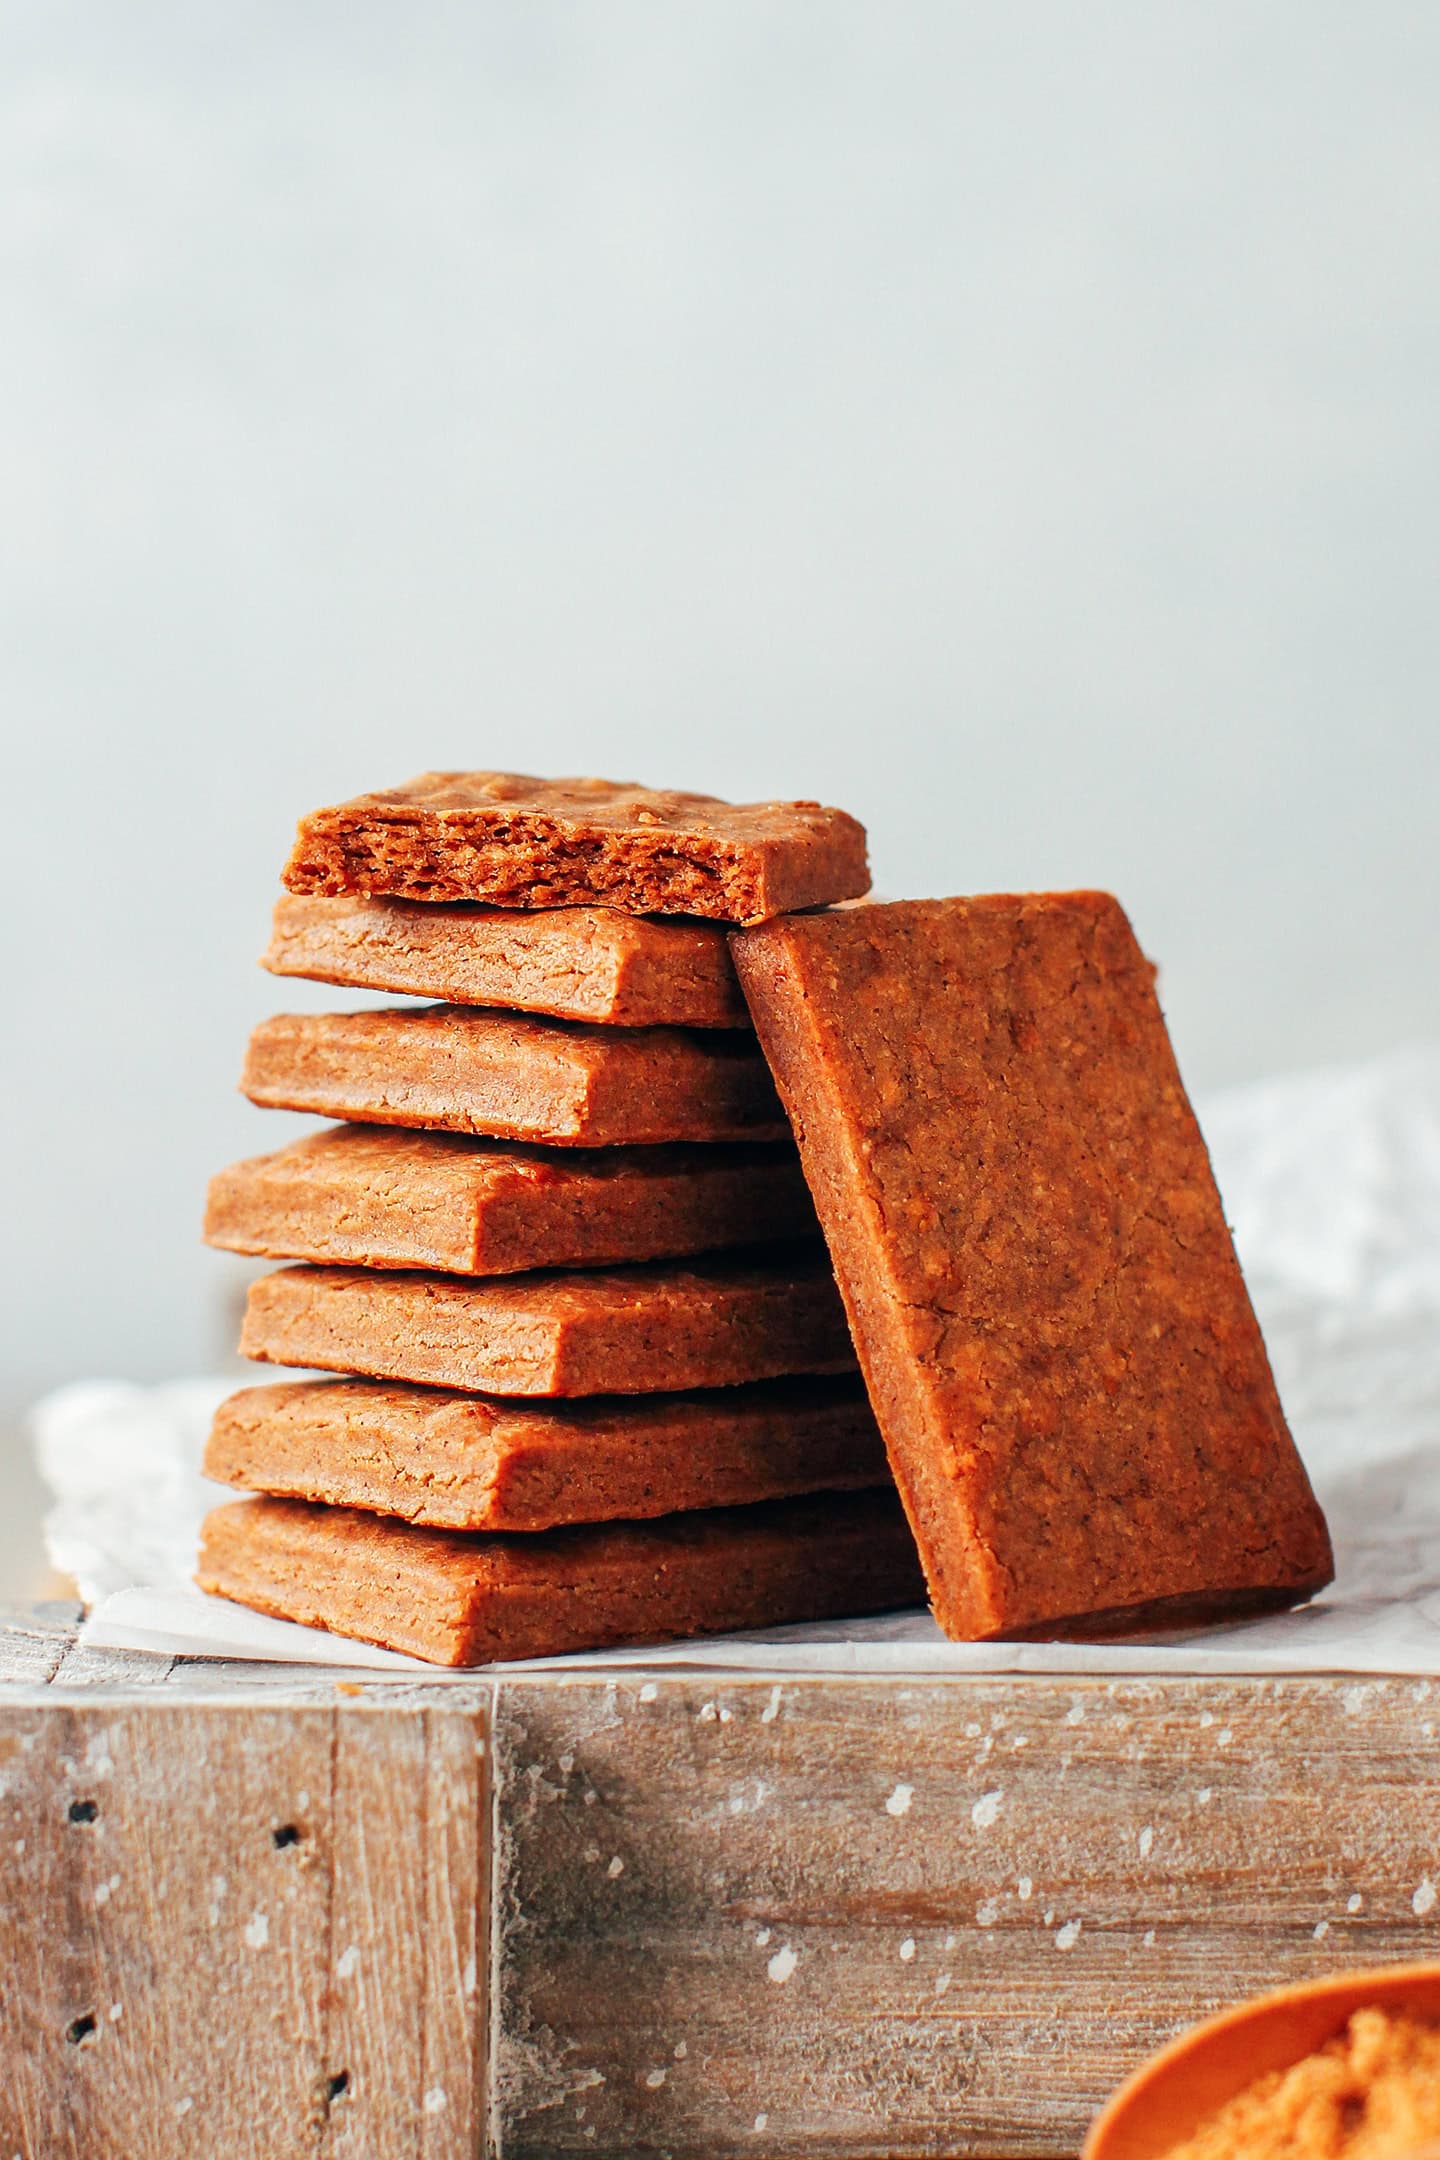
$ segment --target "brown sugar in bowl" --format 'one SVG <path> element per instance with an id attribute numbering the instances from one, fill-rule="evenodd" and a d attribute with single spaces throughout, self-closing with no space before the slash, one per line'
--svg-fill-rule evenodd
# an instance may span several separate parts
<path id="1" fill-rule="evenodd" d="M 1341 2034 L 1354 2012 L 1371 2007 L 1410 2012 L 1425 2019 L 1440 2019 L 1440 1963 L 1430 1962 L 1341 1974 L 1287 1988 L 1241 2003 L 1179 2035 L 1121 2085 L 1089 2130 L 1081 2160 L 1158 2160 L 1192 2136 L 1219 2110 L 1267 2073 L 1288 2070 Z"/>

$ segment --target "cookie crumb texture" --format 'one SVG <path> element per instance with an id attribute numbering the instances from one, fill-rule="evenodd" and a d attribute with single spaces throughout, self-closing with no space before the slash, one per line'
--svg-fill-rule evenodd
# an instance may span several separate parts
<path id="1" fill-rule="evenodd" d="M 636 1519 L 809 1492 L 891 1486 L 882 1445 L 859 1379 L 849 1377 L 768 1382 L 701 1392 L 543 1404 L 357 1380 L 245 1388 L 220 1406 L 207 1444 L 205 1475 L 241 1489 L 369 1510 L 419 1524 L 470 1531 L 544 1531 L 567 1523 Z"/>
<path id="2" fill-rule="evenodd" d="M 628 1262 L 819 1234 L 794 1148 L 786 1144 L 548 1149 L 454 1134 L 352 1124 L 304 1137 L 276 1153 L 230 1165 L 210 1182 L 205 1221 L 206 1241 L 222 1248 L 261 1256 L 381 1268 L 415 1268 L 480 1275 Z"/>
<path id="3" fill-rule="evenodd" d="M 667 1028 L 618 1029 L 509 1012 L 437 1006 L 272 1017 L 252 1031 L 240 1086 L 256 1104 L 363 1122 L 560 1145 L 609 1145 L 783 1138 L 786 1128 L 766 1064 L 749 1034 Z"/>
<path id="4" fill-rule="evenodd" d="M 197 1581 L 201 1588 L 259 1610 L 448 1665 L 465 1665 L 896 1609 L 916 1602 L 922 1587 L 914 1548 L 897 1501 L 882 1492 L 829 1494 L 535 1534 L 468 1536 L 404 1524 L 354 1510 L 260 1497 L 213 1511 L 203 1526 Z"/>
<path id="5" fill-rule="evenodd" d="M 643 917 L 597 906 L 526 911 L 346 895 L 283 894 L 275 906 L 271 942 L 261 962 L 271 973 L 441 1000 L 447 1003 L 522 1010 L 613 1026 L 748 1027 L 748 1015 L 734 973 L 724 928 L 713 923 Z"/>
<path id="6" fill-rule="evenodd" d="M 263 1277 L 250 1287 L 241 1341 L 242 1354 L 258 1361 L 505 1395 L 574 1396 L 721 1387 L 792 1374 L 827 1374 L 853 1370 L 854 1353 L 825 1249 L 803 1247 L 755 1259 L 747 1254 L 605 1269 L 540 1271 L 488 1280 L 425 1273 L 297 1266 Z"/>
<path id="7" fill-rule="evenodd" d="M 900 902 L 784 919 L 732 939 L 742 984 L 792 1125 L 848 1310 L 868 1388 L 924 1558 L 937 1620 L 952 1637 L 1109 1632 L 1290 1602 L 1325 1584 L 1332 1572 L 1328 1535 L 1283 1415 L 1196 1122 L 1179 1076 L 1147 963 L 1117 902 L 1101 893 Z"/>
<path id="8" fill-rule="evenodd" d="M 1166 2155 L 1166 2160 L 1419 2160 L 1440 2137 L 1440 2026 L 1373 2006 L 1354 2013 L 1343 2035 L 1289 2069 L 1261 2077 Z"/>
<path id="9" fill-rule="evenodd" d="M 869 884 L 864 827 L 842 811 L 803 801 L 734 805 L 716 798 L 594 778 L 557 779 L 485 771 L 423 774 L 399 786 L 318 810 L 301 821 L 283 882 L 292 893 L 391 895 L 431 902 L 479 901 L 519 909 L 556 908 L 594 902 L 636 914 L 682 914 L 740 924 L 864 894 Z"/>

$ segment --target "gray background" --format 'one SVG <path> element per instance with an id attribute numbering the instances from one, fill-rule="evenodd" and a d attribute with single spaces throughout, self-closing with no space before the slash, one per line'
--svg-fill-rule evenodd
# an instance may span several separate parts
<path id="1" fill-rule="evenodd" d="M 1120 892 L 1154 955 L 1187 1074 L 1202 1086 L 1438 1035 L 1437 372 L 1440 368 L 1440 8 L 1383 1 L 809 0 L 556 4 L 0 0 L 0 709 L 6 736 L 5 1417 L 69 1376 L 162 1377 L 218 1362 L 245 1269 L 196 1245 L 206 1173 L 287 1133 L 233 1093 L 245 1031 L 266 1010 L 339 996 L 272 983 L 253 968 L 294 817 L 310 806 L 438 764 L 604 772 L 739 796 L 820 795 L 867 819 L 879 885 L 895 894 L 1099 882 Z M 13 1440 L 0 1520 L 0 1580 L 34 1575 L 33 1496 Z"/>

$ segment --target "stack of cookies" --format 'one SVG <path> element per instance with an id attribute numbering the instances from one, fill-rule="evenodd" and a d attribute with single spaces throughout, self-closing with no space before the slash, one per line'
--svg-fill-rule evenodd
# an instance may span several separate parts
<path id="1" fill-rule="evenodd" d="M 865 892 L 864 831 L 843 813 L 804 803 L 742 806 L 606 783 L 482 773 L 434 775 L 318 813 L 302 823 L 265 964 L 276 973 L 443 1001 L 423 1006 L 274 1018 L 254 1031 L 241 1085 L 255 1103 L 346 1121 L 219 1174 L 209 1190 L 208 1241 L 289 1263 L 252 1286 L 240 1347 L 257 1361 L 345 1376 L 246 1389 L 221 1406 L 206 1453 L 209 1475 L 260 1497 L 219 1509 L 205 1525 L 200 1582 L 253 1607 L 454 1665 L 872 1610 L 916 1601 L 922 1584 L 798 1158 L 735 977 L 725 929 Z"/>
<path id="2" fill-rule="evenodd" d="M 277 971 L 445 999 L 433 1009 L 278 1019 L 256 1031 L 244 1083 L 255 1101 L 358 1121 L 223 1175 L 212 1192 L 210 1237 L 237 1250 L 299 1261 L 254 1288 L 243 1346 L 255 1357 L 367 1378 L 248 1391 L 221 1410 L 209 1454 L 212 1474 L 271 1497 L 221 1510 L 206 1527 L 201 1582 L 243 1602 L 453 1663 L 878 1609 L 928 1593 L 939 1626 L 956 1638 L 1111 1634 L 1230 1617 L 1304 1599 L 1331 1578 L 1330 1541 L 1285 1418 L 1145 958 L 1116 900 L 1088 891 L 837 905 L 866 891 L 864 836 L 851 819 L 813 804 L 735 806 L 595 783 L 449 773 L 326 811 L 302 824 L 269 962 Z"/>

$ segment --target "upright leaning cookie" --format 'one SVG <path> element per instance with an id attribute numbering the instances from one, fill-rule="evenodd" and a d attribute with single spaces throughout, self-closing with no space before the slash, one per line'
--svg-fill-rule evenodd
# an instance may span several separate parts
<path id="1" fill-rule="evenodd" d="M 423 774 L 401 785 L 318 810 L 302 820 L 283 881 L 292 893 L 393 895 L 431 902 L 480 901 L 512 908 L 550 908 L 594 902 L 639 914 L 680 914 L 743 923 L 864 894 L 869 884 L 864 827 L 842 811 L 803 801 L 734 805 L 717 798 L 591 778 L 542 779 L 527 775 L 479 771 Z"/>
<path id="2" fill-rule="evenodd" d="M 780 920 L 732 940 L 742 987 L 789 1116 L 833 1259 L 871 1397 L 926 1570 L 937 1620 L 955 1638 L 1096 1630 L 1294 1601 L 1325 1585 L 1333 1571 L 1326 1526 L 1288 1432 L 1197 1125 L 1183 1090 L 1147 963 L 1117 902 L 1102 893 L 1074 893 L 895 903 Z"/>

